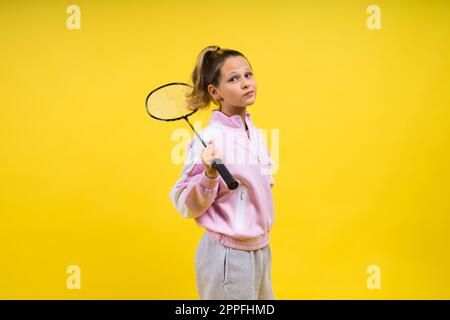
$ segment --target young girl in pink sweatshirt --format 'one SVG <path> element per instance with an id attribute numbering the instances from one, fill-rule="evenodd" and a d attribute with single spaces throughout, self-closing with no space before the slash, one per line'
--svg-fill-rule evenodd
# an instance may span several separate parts
<path id="1" fill-rule="evenodd" d="M 271 173 L 273 164 L 262 134 L 255 126 L 247 108 L 255 102 L 257 87 L 251 66 L 245 56 L 238 51 L 212 46 L 208 46 L 200 52 L 192 75 L 193 89 L 188 98 L 189 105 L 197 109 L 207 107 L 211 101 L 220 108 L 212 111 L 210 122 L 199 134 L 209 144 L 205 149 L 196 136 L 189 143 L 186 160 L 180 177 L 171 191 L 170 196 L 177 210 L 186 218 L 194 218 L 197 225 L 204 228 L 205 232 L 196 249 L 195 260 L 197 289 L 201 299 L 274 299 L 271 281 L 271 251 L 269 243 L 269 235 L 274 219 L 274 208 L 272 190 L 274 183 Z M 239 188 L 230 191 L 218 172 L 211 164 L 215 158 L 221 159 L 230 172 L 239 183 Z"/>

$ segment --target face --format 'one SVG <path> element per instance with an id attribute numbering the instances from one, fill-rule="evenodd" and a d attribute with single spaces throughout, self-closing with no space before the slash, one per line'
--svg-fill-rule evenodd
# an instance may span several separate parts
<path id="1" fill-rule="evenodd" d="M 227 108 L 234 108 L 245 107 L 254 103 L 256 98 L 257 85 L 250 66 L 245 58 L 241 56 L 234 56 L 226 58 L 220 70 L 221 73 L 219 85 L 220 86 L 216 87 L 210 84 L 208 87 L 208 91 L 215 100 L 219 101 L 222 107 Z M 252 90 L 253 94 L 244 95 Z"/>

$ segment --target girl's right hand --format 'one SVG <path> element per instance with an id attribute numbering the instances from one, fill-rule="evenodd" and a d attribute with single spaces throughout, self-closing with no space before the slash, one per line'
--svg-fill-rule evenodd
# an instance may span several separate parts
<path id="1" fill-rule="evenodd" d="M 219 175 L 218 171 L 212 166 L 212 164 L 213 160 L 218 159 L 218 153 L 212 140 L 210 140 L 207 147 L 202 150 L 200 156 L 207 176 L 212 179 L 216 179 Z"/>

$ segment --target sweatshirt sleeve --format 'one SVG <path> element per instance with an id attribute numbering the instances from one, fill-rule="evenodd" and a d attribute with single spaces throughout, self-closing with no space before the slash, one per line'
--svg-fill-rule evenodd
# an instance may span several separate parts
<path id="1" fill-rule="evenodd" d="M 269 181 L 271 189 L 272 188 L 274 187 L 275 181 L 273 177 L 274 165 L 274 163 L 271 157 L 267 144 L 263 135 L 261 131 L 258 128 L 258 150 L 261 160 L 262 164 L 261 173 L 262 175 L 266 175 Z"/>
<path id="2" fill-rule="evenodd" d="M 218 192 L 220 176 L 214 179 L 207 177 L 199 155 L 203 147 L 203 145 L 195 137 L 188 145 L 186 157 L 180 177 L 170 192 L 169 195 L 175 207 L 181 214 L 185 218 L 196 218 L 202 215 L 211 205 L 214 201 Z"/>
<path id="3" fill-rule="evenodd" d="M 266 151 L 267 149 L 268 165 L 268 170 L 270 173 L 268 177 L 269 177 L 270 187 L 273 188 L 275 181 L 272 174 L 274 165 L 272 159 L 270 155 L 270 153 L 267 148 Z"/>

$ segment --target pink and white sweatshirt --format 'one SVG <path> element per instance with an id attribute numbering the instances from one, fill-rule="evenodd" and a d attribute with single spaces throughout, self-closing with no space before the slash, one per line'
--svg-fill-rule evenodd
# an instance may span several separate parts
<path id="1" fill-rule="evenodd" d="M 209 178 L 206 174 L 199 154 L 204 147 L 196 136 L 189 143 L 185 162 L 182 171 L 181 176 L 170 192 L 170 197 L 177 210 L 186 218 L 194 218 L 198 226 L 205 228 L 207 233 L 224 245 L 233 248 L 243 250 L 256 250 L 264 247 L 269 244 L 269 233 L 274 221 L 274 207 L 272 189 L 274 182 L 271 172 L 273 164 L 262 133 L 253 124 L 250 114 L 246 112 L 245 119 L 249 132 L 248 137 L 242 119 L 240 115 L 227 116 L 219 110 L 213 110 L 209 125 L 198 133 L 206 143 L 213 139 L 216 148 L 226 167 L 239 183 L 238 189 L 229 190 L 220 175 L 215 179 Z"/>

